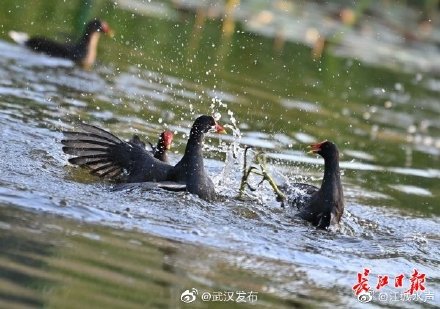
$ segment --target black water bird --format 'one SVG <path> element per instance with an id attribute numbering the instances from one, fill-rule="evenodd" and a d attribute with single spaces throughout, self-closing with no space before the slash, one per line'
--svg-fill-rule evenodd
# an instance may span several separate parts
<path id="1" fill-rule="evenodd" d="M 323 157 L 325 163 L 323 180 L 320 188 L 308 184 L 298 183 L 294 183 L 281 189 L 287 196 L 287 200 L 290 205 L 299 209 L 298 217 L 310 222 L 316 227 L 325 229 L 329 227 L 331 223 L 335 224 L 340 222 L 344 209 L 344 203 L 343 190 L 340 176 L 339 159 L 339 152 L 337 146 L 333 143 L 329 141 L 323 141 L 323 142 L 311 145 L 311 153 L 316 153 Z"/>
<path id="2" fill-rule="evenodd" d="M 131 143 L 123 141 L 109 132 L 91 125 L 83 124 L 78 125 L 79 130 L 63 132 L 65 137 L 62 141 L 64 153 L 75 156 L 68 161 L 72 164 L 90 168 L 92 175 L 124 183 L 155 182 L 169 181 L 184 184 L 186 191 L 206 200 L 212 200 L 215 196 L 215 187 L 205 170 L 203 160 L 203 142 L 205 134 L 212 130 L 218 133 L 225 133 L 224 128 L 211 116 L 202 115 L 196 119 L 191 129 L 184 156 L 175 166 L 170 165 L 157 159 L 139 143 Z"/>
<path id="3" fill-rule="evenodd" d="M 108 24 L 104 21 L 97 19 L 93 19 L 86 25 L 85 30 L 81 38 L 75 44 L 65 43 L 60 43 L 44 37 L 39 36 L 35 37 L 30 37 L 25 33 L 10 31 L 9 34 L 13 40 L 20 44 L 24 45 L 30 49 L 36 52 L 44 53 L 50 56 L 69 59 L 86 69 L 89 69 L 94 63 L 96 59 L 98 42 L 100 37 L 100 33 L 104 33 L 112 37 L 113 33 Z"/>
<path id="4" fill-rule="evenodd" d="M 207 174 L 204 167 L 203 156 L 203 143 L 205 134 L 211 130 L 215 130 L 215 132 L 223 134 L 226 133 L 225 129 L 215 121 L 212 116 L 200 116 L 194 123 L 191 129 L 189 138 L 186 147 L 184 155 L 182 158 L 171 171 L 167 180 L 185 183 L 188 192 L 195 194 L 206 200 L 211 200 L 215 198 L 215 188 L 213 183 Z"/>

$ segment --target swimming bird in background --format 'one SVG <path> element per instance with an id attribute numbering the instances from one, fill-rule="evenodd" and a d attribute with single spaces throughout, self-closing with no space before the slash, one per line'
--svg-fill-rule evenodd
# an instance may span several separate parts
<path id="1" fill-rule="evenodd" d="M 77 131 L 63 131 L 65 138 L 60 142 L 64 145 L 63 150 L 66 154 L 76 156 L 68 160 L 72 164 L 90 168 L 90 174 L 124 183 L 158 182 L 169 181 L 176 183 L 183 184 L 185 190 L 206 200 L 213 200 L 216 194 L 214 184 L 207 174 L 203 162 L 203 143 L 205 134 L 211 131 L 219 133 L 225 133 L 224 128 L 211 116 L 202 115 L 196 119 L 191 129 L 184 156 L 175 166 L 170 165 L 155 158 L 142 144 L 125 142 L 109 132 L 94 126 L 80 123 Z"/>
<path id="2" fill-rule="evenodd" d="M 10 37 L 19 44 L 23 45 L 36 52 L 44 53 L 50 56 L 69 59 L 86 69 L 90 69 L 96 60 L 98 41 L 99 43 L 100 34 L 103 33 L 113 37 L 113 32 L 105 21 L 97 19 L 93 19 L 86 25 L 85 30 L 82 36 L 75 44 L 67 43 L 60 43 L 41 36 L 31 37 L 25 33 L 13 31 L 9 32 Z"/>

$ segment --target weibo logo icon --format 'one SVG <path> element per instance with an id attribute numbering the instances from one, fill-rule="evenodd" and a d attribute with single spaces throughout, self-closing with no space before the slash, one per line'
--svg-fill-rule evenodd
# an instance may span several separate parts
<path id="1" fill-rule="evenodd" d="M 185 290 L 181 295 L 181 301 L 185 303 L 191 303 L 195 301 L 197 297 L 195 296 L 199 294 L 198 293 L 197 289 L 193 288 L 192 287 L 191 291 L 189 290 Z"/>

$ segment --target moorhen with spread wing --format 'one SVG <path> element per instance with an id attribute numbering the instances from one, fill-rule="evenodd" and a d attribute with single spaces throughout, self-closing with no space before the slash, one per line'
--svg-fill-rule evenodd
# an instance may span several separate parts
<path id="1" fill-rule="evenodd" d="M 79 131 L 69 131 L 63 132 L 65 137 L 62 141 L 64 153 L 76 156 L 68 160 L 73 164 L 90 168 L 93 175 L 125 183 L 170 181 L 184 184 L 188 192 L 197 195 L 204 200 L 212 200 L 215 196 L 215 190 L 214 185 L 204 169 L 203 158 L 203 143 L 204 135 L 213 129 L 218 133 L 225 133 L 224 128 L 216 122 L 213 117 L 204 115 L 197 118 L 192 127 L 184 155 L 180 161 L 174 166 L 168 164 L 157 159 L 140 144 L 125 142 L 108 132 L 94 126 L 83 124 L 79 125 Z"/>
<path id="2" fill-rule="evenodd" d="M 20 44 L 22 44 L 34 51 L 44 53 L 51 56 L 70 59 L 84 68 L 89 69 L 95 62 L 97 51 L 97 47 L 101 32 L 112 36 L 113 33 L 108 24 L 104 21 L 98 19 L 94 19 L 86 25 L 85 32 L 76 44 L 67 44 L 59 43 L 44 37 L 33 37 L 29 38 L 27 34 L 13 31 L 10 31 L 9 34 L 13 40 Z"/>

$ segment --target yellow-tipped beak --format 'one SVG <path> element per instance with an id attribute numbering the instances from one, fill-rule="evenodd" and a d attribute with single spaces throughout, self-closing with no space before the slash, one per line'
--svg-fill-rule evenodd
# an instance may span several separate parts
<path id="1" fill-rule="evenodd" d="M 111 29 L 110 29 L 106 32 L 106 36 L 107 35 L 111 38 L 113 38 L 115 34 L 113 30 Z"/>
<path id="2" fill-rule="evenodd" d="M 112 38 L 114 36 L 114 32 L 113 31 L 109 26 L 107 22 L 103 21 L 101 22 L 102 32 L 104 33 L 110 37 Z"/>
<path id="3" fill-rule="evenodd" d="M 311 154 L 315 154 L 319 152 L 321 149 L 322 144 L 326 142 L 327 141 L 323 141 L 323 142 L 312 144 L 306 147 L 309 149 L 310 149 L 307 153 Z"/>
<path id="4" fill-rule="evenodd" d="M 216 133 L 221 134 L 225 134 L 227 133 L 223 126 L 221 126 L 221 125 L 217 123 L 215 126 L 215 129 Z"/>

